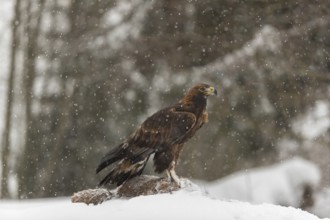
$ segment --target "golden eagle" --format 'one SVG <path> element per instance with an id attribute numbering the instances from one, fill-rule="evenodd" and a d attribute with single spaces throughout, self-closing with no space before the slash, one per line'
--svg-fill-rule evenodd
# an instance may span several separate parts
<path id="1" fill-rule="evenodd" d="M 155 113 L 144 121 L 139 128 L 122 143 L 104 156 L 96 170 L 96 174 L 113 163 L 113 167 L 106 177 L 100 182 L 99 186 L 103 186 L 109 183 L 119 186 L 127 180 L 132 178 L 141 174 L 151 154 L 154 154 L 154 165 L 156 173 L 161 173 L 165 170 L 169 178 L 180 186 L 180 182 L 178 177 L 175 172 L 175 167 L 177 163 L 179 155 L 182 150 L 184 143 L 194 135 L 196 131 L 204 125 L 208 119 L 208 115 L 206 111 L 207 97 L 211 95 L 217 95 L 216 89 L 208 84 L 202 83 L 192 87 L 184 97 L 175 104 L 159 111 Z"/>

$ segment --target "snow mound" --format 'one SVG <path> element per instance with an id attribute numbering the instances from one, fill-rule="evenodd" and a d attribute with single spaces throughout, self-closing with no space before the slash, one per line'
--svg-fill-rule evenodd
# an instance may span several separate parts
<path id="1" fill-rule="evenodd" d="M 330 188 L 325 188 L 316 194 L 316 202 L 314 206 L 310 211 L 318 216 L 323 217 L 330 217 Z"/>
<path id="2" fill-rule="evenodd" d="M 293 159 L 267 167 L 253 169 L 237 172 L 222 179 L 211 182 L 210 183 L 200 182 L 199 185 L 203 188 L 213 197 L 221 199 L 237 200 L 250 202 L 256 204 L 265 203 L 269 203 L 296 207 L 300 207 L 306 186 L 308 188 L 314 189 L 319 185 L 321 176 L 319 168 L 317 166 L 310 162 L 301 158 L 293 158 Z"/>
<path id="3" fill-rule="evenodd" d="M 146 175 L 142 175 L 131 179 L 127 181 L 120 186 L 112 190 L 104 188 L 89 189 L 77 192 L 71 198 L 72 203 L 78 203 L 93 204 L 95 205 L 100 204 L 108 200 L 119 198 L 130 198 L 144 195 L 152 195 L 164 193 L 171 193 L 178 190 L 184 190 L 190 192 L 199 190 L 198 186 L 193 183 L 187 179 L 180 179 L 181 183 L 180 182 L 181 188 L 178 185 L 167 178 L 162 178 L 155 176 Z"/>
<path id="4" fill-rule="evenodd" d="M 111 197 L 111 199 L 98 206 L 88 206 L 82 203 L 71 203 L 70 198 L 45 199 L 13 201 L 0 201 L 0 213 L 1 219 L 12 220 L 30 219 L 37 220 L 80 219 L 78 220 L 97 219 L 131 219 L 142 220 L 155 219 L 159 220 L 178 219 L 197 219 L 252 220 L 260 219 L 275 220 L 316 220 L 321 219 L 316 216 L 305 211 L 291 207 L 285 207 L 269 204 L 251 204 L 246 202 L 232 201 L 227 201 L 211 198 L 202 190 L 198 186 L 187 179 L 181 179 L 181 188 L 173 191 L 165 192 L 158 188 L 156 194 L 148 189 L 152 186 L 164 186 L 169 183 L 164 180 L 151 176 L 140 176 L 141 180 L 138 179 L 132 180 L 132 184 L 127 184 L 127 186 L 137 187 L 143 193 L 154 193 L 151 195 L 142 195 L 131 198 L 123 197 Z M 273 175 L 277 175 L 286 169 L 286 175 L 291 176 L 297 173 L 304 174 L 294 169 L 284 167 L 303 167 L 307 162 L 300 159 L 295 159 L 287 164 L 285 163 L 273 167 L 274 171 L 272 175 L 268 175 L 267 178 L 280 178 Z M 107 192 L 119 193 L 120 187 L 113 191 L 106 189 L 93 189 L 91 195 L 99 195 L 109 196 Z M 303 178 L 291 177 L 289 186 L 293 185 L 298 186 Z M 316 172 L 314 178 L 304 180 L 314 184 L 318 182 Z M 227 190 L 234 191 L 236 186 L 233 184 L 232 189 L 228 186 Z M 304 170 L 310 174 L 310 167 Z M 257 188 L 263 185 L 256 185 Z M 274 181 L 273 185 L 278 184 Z M 263 172 L 262 168 L 259 172 Z M 277 169 L 282 170 L 276 172 Z"/>
<path id="5" fill-rule="evenodd" d="M 68 198 L 35 200 L 29 201 L 28 200 L 17 202 L 10 201 L 6 202 L 0 202 L 0 207 L 1 219 L 11 220 L 26 219 L 40 220 L 77 219 L 81 220 L 94 219 L 133 219 L 140 220 L 155 219 L 159 220 L 178 219 L 206 219 L 210 220 L 214 219 L 235 220 L 254 220 L 258 219 L 277 220 L 287 219 L 294 220 L 316 220 L 320 218 L 307 212 L 290 207 L 283 207 L 269 204 L 253 205 L 248 203 L 233 201 L 224 201 L 212 199 L 206 196 L 193 185 L 190 186 L 176 192 L 145 196 L 141 196 L 129 199 L 116 199 L 105 202 L 101 205 L 95 206 L 88 206 L 84 204 L 71 203 Z"/>

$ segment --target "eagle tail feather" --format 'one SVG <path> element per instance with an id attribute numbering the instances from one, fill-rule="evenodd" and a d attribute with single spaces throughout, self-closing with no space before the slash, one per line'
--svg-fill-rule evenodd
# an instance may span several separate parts
<path id="1" fill-rule="evenodd" d="M 123 159 L 116 164 L 116 165 L 104 179 L 103 178 L 99 184 L 99 187 L 106 186 L 104 185 L 110 184 L 114 184 L 114 183 L 118 186 L 119 186 L 125 182 L 125 181 L 141 174 L 146 165 L 150 155 L 149 155 L 142 160 L 141 160 L 135 163 L 132 163 L 132 161 L 128 159 Z"/>
<path id="2" fill-rule="evenodd" d="M 127 143 L 122 143 L 114 149 L 106 154 L 101 160 L 101 161 L 96 170 L 96 173 L 98 173 L 105 168 L 115 162 L 123 158 L 124 155 L 123 154 L 124 151 L 127 146 Z"/>

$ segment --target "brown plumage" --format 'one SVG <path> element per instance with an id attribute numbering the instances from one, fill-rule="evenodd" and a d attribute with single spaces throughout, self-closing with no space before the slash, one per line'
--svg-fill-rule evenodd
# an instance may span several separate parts
<path id="1" fill-rule="evenodd" d="M 194 135 L 196 131 L 200 128 L 207 122 L 208 116 L 206 110 L 207 97 L 211 95 L 216 95 L 217 91 L 213 87 L 203 83 L 204 84 L 198 84 L 191 88 L 185 96 L 177 103 L 169 107 L 163 109 L 157 112 L 145 120 L 137 130 L 122 143 L 104 156 L 101 161 L 96 170 L 97 173 L 112 164 L 113 167 L 107 176 L 99 183 L 100 187 L 109 183 L 119 186 L 125 181 L 141 174 L 151 154 L 154 154 L 154 163 L 155 171 L 159 173 L 166 171 L 169 177 L 179 185 L 179 180 L 174 170 L 178 160 L 179 155 L 182 150 L 184 143 Z"/>

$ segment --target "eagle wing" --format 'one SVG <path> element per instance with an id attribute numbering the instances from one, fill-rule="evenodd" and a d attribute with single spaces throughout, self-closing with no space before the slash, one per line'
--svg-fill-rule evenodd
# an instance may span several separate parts
<path id="1" fill-rule="evenodd" d="M 116 183 L 119 185 L 126 180 L 135 176 L 140 175 L 146 164 L 149 158 L 150 154 L 160 152 L 166 151 L 172 146 L 184 143 L 191 135 L 190 134 L 196 123 L 196 117 L 193 113 L 181 111 L 177 111 L 175 107 L 169 107 L 157 112 L 145 120 L 139 128 L 124 142 L 105 155 L 102 159 L 96 170 L 97 174 L 99 172 L 109 165 L 114 164 L 113 168 L 110 172 L 100 183 L 100 185 L 104 185 L 107 183 Z"/>
<path id="2" fill-rule="evenodd" d="M 189 135 L 190 132 L 196 123 L 196 117 L 193 113 L 181 111 L 177 111 L 174 107 L 170 108 L 167 108 L 156 113 L 148 118 L 134 134 L 130 137 L 129 141 L 139 148 L 146 149 L 153 149 L 153 151 L 159 151 L 164 150 L 170 146 L 175 144 L 179 144 L 185 141 Z"/>

